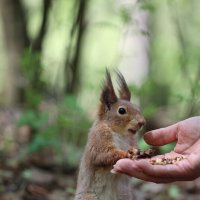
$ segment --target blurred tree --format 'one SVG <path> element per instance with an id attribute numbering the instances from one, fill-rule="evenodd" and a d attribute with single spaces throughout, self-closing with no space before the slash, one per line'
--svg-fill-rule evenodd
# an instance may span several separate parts
<path id="1" fill-rule="evenodd" d="M 149 53 L 150 63 L 150 70 L 148 79 L 146 83 L 143 87 L 146 87 L 142 96 L 145 101 L 143 101 L 143 106 L 150 120 L 149 124 L 151 129 L 169 125 L 175 121 L 199 114 L 199 87 L 200 83 L 199 78 L 200 72 L 199 63 L 200 53 L 199 55 L 200 41 L 198 36 L 199 34 L 199 14 L 198 10 L 199 6 L 199 1 L 177 1 L 167 1 L 169 0 L 162 1 L 154 0 L 150 2 L 144 0 L 145 4 L 144 9 L 151 11 L 150 20 L 150 49 Z"/>
<path id="2" fill-rule="evenodd" d="M 142 3 L 135 0 L 133 1 L 128 1 L 118 0 L 119 7 L 121 16 L 124 23 L 121 48 L 120 53 L 121 57 L 119 65 L 120 69 L 125 76 L 129 84 L 135 84 L 140 87 L 143 83 L 145 78 L 147 78 L 148 73 L 149 69 L 149 56 L 148 52 L 149 48 L 149 21 L 150 15 L 149 11 L 142 8 Z"/>
<path id="3" fill-rule="evenodd" d="M 178 1 L 172 2 L 168 1 L 168 5 L 170 12 L 171 19 L 174 26 L 177 37 L 177 41 L 180 47 L 180 57 L 179 61 L 180 67 L 179 67 L 181 75 L 183 76 L 187 87 L 189 91 L 189 98 L 187 101 L 187 105 L 183 112 L 184 117 L 186 118 L 194 115 L 198 115 L 199 111 L 199 91 L 200 79 L 199 81 L 200 73 L 200 65 L 199 42 L 195 43 L 195 39 L 191 40 L 191 33 L 195 31 L 198 26 L 196 19 L 197 15 L 194 11 L 194 7 L 196 6 L 198 7 L 197 1 L 192 1 L 188 3 L 183 3 L 181 12 L 180 10 Z M 187 32 L 186 27 L 190 27 L 191 30 Z M 187 15 L 191 16 L 191 18 L 187 19 Z"/>
<path id="4" fill-rule="evenodd" d="M 47 27 L 48 17 L 52 3 L 52 0 L 43 0 L 43 5 L 42 16 L 42 20 L 40 29 L 37 36 L 36 37 L 32 42 L 32 48 L 33 52 L 41 52 L 42 48 L 42 43 L 45 35 L 47 31 Z"/>
<path id="5" fill-rule="evenodd" d="M 70 32 L 71 38 L 69 45 L 68 44 L 67 55 L 65 65 L 65 73 L 67 82 L 66 83 L 66 93 L 75 93 L 77 90 L 79 84 L 80 76 L 79 78 L 80 68 L 79 70 L 80 62 L 79 64 L 81 53 L 82 45 L 84 36 L 86 29 L 86 21 L 85 17 L 87 9 L 88 0 L 76 0 L 76 2 L 74 8 L 75 12 L 74 21 Z"/>
<path id="6" fill-rule="evenodd" d="M 20 70 L 20 62 L 22 53 L 24 49 L 24 48 L 28 46 L 29 41 L 26 28 L 26 21 L 21 1 L 19 0 L 4 0 L 0 1 L 0 9 L 3 23 L 4 31 L 5 38 L 6 42 L 8 62 L 8 72 L 7 81 L 8 79 L 6 91 L 8 97 L 6 100 L 7 104 L 10 105 L 16 102 L 17 99 L 19 99 L 20 89 L 20 83 L 21 79 Z"/>
<path id="7" fill-rule="evenodd" d="M 29 49 L 33 54 L 37 52 L 41 52 L 43 39 L 45 35 L 46 31 L 48 14 L 50 9 L 52 0 L 43 0 L 43 10 L 42 21 L 40 29 L 36 37 L 33 41 L 28 34 L 27 29 L 27 25 L 26 10 L 21 0 L 0 0 L 0 10 L 2 18 L 3 24 L 4 35 L 6 42 L 8 65 L 7 86 L 5 94 L 8 97 L 5 97 L 7 105 L 12 105 L 20 101 L 23 102 L 24 100 L 24 93 L 26 85 L 24 80 L 22 77 L 20 66 L 23 53 L 25 49 Z M 35 70 L 34 79 L 36 84 L 40 77 L 39 72 L 42 70 Z M 38 65 L 34 67 L 39 67 Z"/>

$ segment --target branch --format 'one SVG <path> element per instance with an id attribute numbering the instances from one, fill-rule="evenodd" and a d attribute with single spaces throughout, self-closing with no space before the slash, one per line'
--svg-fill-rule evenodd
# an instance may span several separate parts
<path id="1" fill-rule="evenodd" d="M 79 66 L 80 56 L 83 38 L 86 28 L 85 19 L 85 15 L 87 7 L 87 0 L 80 0 L 76 1 L 79 2 L 77 15 L 72 26 L 71 32 L 71 36 L 72 38 L 77 35 L 74 53 L 72 58 L 70 52 L 71 54 L 72 49 L 68 49 L 68 55 L 66 61 L 65 70 L 68 80 L 67 78 L 68 83 L 66 88 L 66 92 L 69 93 L 73 93 L 76 91 L 78 83 L 79 73 Z M 72 43 L 70 43 L 69 47 L 72 48 Z M 73 41 L 73 40 L 74 39 L 70 40 Z M 69 75 L 70 73 L 71 77 Z"/>
<path id="2" fill-rule="evenodd" d="M 49 12 L 52 4 L 52 0 L 43 0 L 43 14 L 41 26 L 40 30 L 36 38 L 33 42 L 32 47 L 33 51 L 36 52 L 36 51 L 40 52 L 42 47 L 42 43 L 45 35 L 47 31 L 47 25 Z"/>

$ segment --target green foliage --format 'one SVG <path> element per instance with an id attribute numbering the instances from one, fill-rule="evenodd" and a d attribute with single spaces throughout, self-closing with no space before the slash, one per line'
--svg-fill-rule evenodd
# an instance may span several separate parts
<path id="1" fill-rule="evenodd" d="M 149 103 L 154 105 L 157 107 L 159 107 L 167 104 L 168 103 L 168 99 L 170 91 L 169 90 L 169 86 L 161 82 L 161 83 L 158 82 L 153 79 L 150 79 L 149 77 L 149 79 L 145 81 L 140 89 L 140 96 L 141 104 L 144 105 L 144 106 L 149 104 Z"/>
<path id="2" fill-rule="evenodd" d="M 83 147 L 86 143 L 87 135 L 90 123 L 84 111 L 80 107 L 77 101 L 77 98 L 73 96 L 67 96 L 57 105 L 57 109 L 56 113 L 51 113 L 35 111 L 31 110 L 27 111 L 22 115 L 18 121 L 18 126 L 29 125 L 34 131 L 33 138 L 31 142 L 28 147 L 28 154 L 30 154 L 39 151 L 44 148 L 49 147 L 53 148 L 57 155 L 58 160 L 66 166 L 71 167 L 75 167 L 79 162 Z M 51 114 L 55 116 L 52 118 Z"/>
<path id="3" fill-rule="evenodd" d="M 29 169 L 27 169 L 23 171 L 21 175 L 23 179 L 28 180 L 32 177 L 32 171 Z"/>
<path id="4" fill-rule="evenodd" d="M 124 23 L 127 24 L 131 22 L 131 14 L 130 10 L 127 10 L 129 9 L 122 7 L 124 8 L 121 8 L 119 13 Z"/>
<path id="5" fill-rule="evenodd" d="M 130 88 L 133 94 L 140 99 L 140 103 L 141 105 L 142 111 L 145 117 L 149 117 L 152 116 L 156 112 L 158 108 L 163 106 L 168 105 L 168 102 L 170 94 L 170 90 L 169 86 L 161 82 L 162 83 L 158 83 L 156 80 L 149 78 L 144 82 L 140 88 L 133 85 L 130 86 Z"/>
<path id="6" fill-rule="evenodd" d="M 40 77 L 36 77 L 36 76 L 41 74 L 42 70 L 42 68 L 40 62 L 41 57 L 40 53 L 34 53 L 30 51 L 32 50 L 25 50 L 22 58 L 21 67 L 23 73 L 25 77 L 26 78 L 27 78 L 30 84 L 35 87 L 39 87 L 43 84 L 39 81 L 40 82 L 34 82 Z"/>
<path id="7" fill-rule="evenodd" d="M 81 148 L 69 143 L 69 144 L 66 145 L 63 151 L 62 150 L 63 156 L 61 158 L 63 162 L 63 164 L 65 168 L 66 169 L 70 169 L 76 167 L 78 166 L 76 165 L 78 165 L 81 158 L 82 152 L 83 154 L 82 148 Z"/>
<path id="8" fill-rule="evenodd" d="M 38 151 L 44 148 L 49 147 L 53 148 L 54 149 L 58 149 L 59 145 L 60 145 L 60 141 L 59 140 L 55 138 L 55 135 L 52 139 L 51 136 L 47 134 L 48 132 L 43 133 L 45 134 L 40 133 L 34 138 L 31 144 L 30 144 L 28 149 L 29 153 L 33 153 Z"/>
<path id="9" fill-rule="evenodd" d="M 138 146 L 139 148 L 144 150 L 145 149 L 149 149 L 150 148 L 150 144 L 149 146 L 144 140 L 143 137 L 140 137 L 140 138 L 138 142 Z"/>
<path id="10" fill-rule="evenodd" d="M 76 189 L 72 187 L 68 187 L 67 189 L 66 187 L 66 192 L 71 195 L 75 195 L 76 190 L 74 190 Z"/>
<path id="11" fill-rule="evenodd" d="M 172 143 L 159 147 L 160 153 L 163 154 L 169 152 L 173 150 L 175 146 L 175 143 Z"/>
<path id="12" fill-rule="evenodd" d="M 23 56 L 22 55 L 21 67 L 22 73 L 24 77 L 25 80 L 24 81 L 26 85 L 26 89 L 24 89 L 24 101 L 27 106 L 27 107 L 36 109 L 41 101 L 43 97 L 42 98 L 45 86 L 44 82 L 41 79 L 42 68 L 41 63 L 41 57 L 40 53 L 34 53 L 30 51 L 32 50 L 25 50 Z"/>
<path id="13" fill-rule="evenodd" d="M 45 147 L 50 146 L 54 146 L 54 147 L 58 146 L 58 141 L 54 138 L 56 138 L 55 132 L 56 134 L 56 130 L 51 127 L 48 126 L 49 117 L 48 113 L 39 112 L 31 110 L 30 111 L 24 112 L 18 121 L 18 126 L 29 125 L 35 134 L 31 143 L 28 148 L 28 150 L 30 153 L 35 152 Z"/>
<path id="14" fill-rule="evenodd" d="M 141 0 L 140 3 L 140 5 L 141 9 L 146 10 L 150 12 L 155 12 L 156 8 L 156 4 L 154 0 L 154 2 L 147 0 Z"/>
<path id="15" fill-rule="evenodd" d="M 85 113 L 81 107 L 80 106 L 77 100 L 74 96 L 66 96 L 59 107 L 59 114 L 57 118 L 57 123 L 59 127 L 59 133 L 61 133 L 65 132 L 65 137 L 67 141 L 70 141 L 75 144 L 83 146 L 85 144 L 87 136 L 88 128 L 89 130 L 90 123 Z"/>
<path id="16" fill-rule="evenodd" d="M 174 199 L 176 199 L 180 197 L 180 192 L 181 192 L 178 186 L 174 185 L 171 185 L 168 190 L 168 196 Z"/>
<path id="17" fill-rule="evenodd" d="M 35 111 L 31 110 L 30 110 L 28 111 L 27 111 L 23 113 L 18 121 L 18 126 L 28 125 L 32 128 L 36 130 L 39 130 L 40 129 L 47 123 L 48 119 L 48 114 L 46 113 L 39 113 Z"/>
<path id="18" fill-rule="evenodd" d="M 42 100 L 42 94 L 37 90 L 33 88 L 27 88 L 25 92 L 25 104 L 27 107 L 37 109 L 39 104 Z"/>

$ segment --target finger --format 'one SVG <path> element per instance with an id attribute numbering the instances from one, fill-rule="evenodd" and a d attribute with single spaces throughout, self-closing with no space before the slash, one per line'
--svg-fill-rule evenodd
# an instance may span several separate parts
<path id="1" fill-rule="evenodd" d="M 149 175 L 144 173 L 135 163 L 136 162 L 129 159 L 120 159 L 114 166 L 114 171 L 118 173 L 124 173 L 128 175 L 145 181 L 157 183 L 168 183 L 173 182 L 176 180 L 169 178 L 165 178 L 165 179 L 158 177 L 153 176 L 149 176 Z"/>
<path id="2" fill-rule="evenodd" d="M 148 162 L 145 160 L 141 160 L 136 162 L 137 167 L 140 168 L 141 171 L 151 177 L 159 178 L 164 179 L 172 179 L 177 176 L 178 167 L 177 166 L 172 164 L 164 165 L 153 165 Z"/>
<path id="3" fill-rule="evenodd" d="M 160 165 L 151 165 L 148 160 L 143 160 L 135 161 L 136 168 L 148 177 L 154 179 L 161 180 L 161 182 L 165 181 L 167 182 L 178 181 L 182 181 L 193 180 L 195 176 L 190 173 L 192 172 L 187 170 L 190 169 L 191 161 L 188 159 L 183 159 L 185 160 L 178 161 L 178 162 L 174 164 Z"/>
<path id="4" fill-rule="evenodd" d="M 144 139 L 148 144 L 156 146 L 160 146 L 173 142 L 177 140 L 178 127 L 178 123 L 173 125 L 172 125 L 165 128 L 162 128 L 155 130 L 150 131 L 144 134 Z"/>
<path id="5" fill-rule="evenodd" d="M 170 170 L 166 168 L 172 167 L 169 165 L 164 165 L 166 166 L 160 165 L 153 165 L 148 162 L 150 161 L 146 159 L 144 160 L 133 160 L 135 161 L 128 159 L 121 159 L 114 165 L 114 169 L 118 172 L 124 172 L 129 175 L 134 175 L 136 170 L 136 172 L 139 172 L 145 174 L 153 178 L 162 178 L 160 179 L 167 178 L 173 178 L 173 176 L 170 176 L 167 172 Z"/>

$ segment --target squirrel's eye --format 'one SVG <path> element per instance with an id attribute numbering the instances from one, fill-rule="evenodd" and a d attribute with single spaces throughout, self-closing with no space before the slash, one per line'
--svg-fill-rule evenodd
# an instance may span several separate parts
<path id="1" fill-rule="evenodd" d="M 122 115 L 127 113 L 126 112 L 125 108 L 122 108 L 122 107 L 118 109 L 118 113 Z"/>

